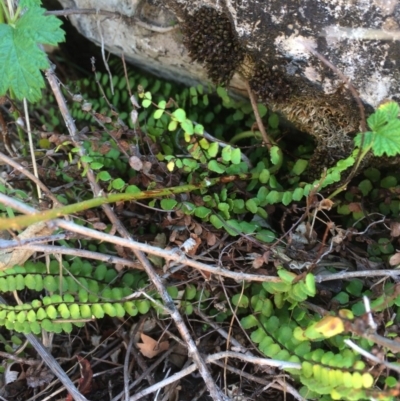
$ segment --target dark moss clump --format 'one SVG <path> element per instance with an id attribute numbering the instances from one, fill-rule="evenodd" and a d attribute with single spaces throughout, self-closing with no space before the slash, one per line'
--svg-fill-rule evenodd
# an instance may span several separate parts
<path id="1" fill-rule="evenodd" d="M 293 92 L 294 88 L 294 84 L 289 82 L 284 76 L 284 72 L 277 69 L 272 69 L 262 62 L 258 62 L 255 66 L 253 75 L 249 82 L 252 90 L 261 100 L 267 103 L 272 100 L 283 100 L 288 98 Z"/>
<path id="2" fill-rule="evenodd" d="M 205 64 L 209 78 L 216 84 L 228 84 L 234 73 L 244 58 L 244 50 L 240 45 L 233 28 L 231 22 L 228 17 L 212 8 L 202 7 L 191 15 L 186 16 L 183 28 L 184 34 L 184 43 L 187 48 L 192 59 Z"/>

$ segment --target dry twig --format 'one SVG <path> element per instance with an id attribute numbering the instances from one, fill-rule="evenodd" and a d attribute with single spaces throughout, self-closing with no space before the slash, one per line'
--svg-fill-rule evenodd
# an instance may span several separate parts
<path id="1" fill-rule="evenodd" d="M 253 110 L 259 130 L 266 145 L 269 151 L 273 147 L 272 142 L 269 137 L 267 133 L 261 118 L 258 110 L 257 103 L 252 90 L 248 81 L 249 80 L 245 80 L 245 84 Z"/>

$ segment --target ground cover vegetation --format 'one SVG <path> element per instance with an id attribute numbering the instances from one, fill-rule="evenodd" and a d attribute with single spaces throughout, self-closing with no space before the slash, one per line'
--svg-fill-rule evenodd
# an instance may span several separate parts
<path id="1" fill-rule="evenodd" d="M 367 129 L 354 137 L 354 148 L 349 156 L 326 168 L 318 179 L 310 179 L 309 162 L 316 144 L 306 134 L 293 142 L 293 130 L 279 121 L 279 117 L 264 104 L 235 97 L 223 86 L 198 86 L 188 88 L 127 68 L 121 60 L 110 61 L 111 73 L 96 71 L 97 63 L 93 61 L 93 75 L 69 82 L 59 82 L 38 43 L 55 44 L 64 38 L 55 17 L 45 16 L 37 1 L 21 1 L 16 11 L 2 2 L 1 30 L 8 39 L 2 43 L 12 62 L 17 64 L 16 74 L 11 73 L 15 65 L 2 63 L 0 226 L 3 231 L 0 254 L 0 304 L 3 392 L 7 399 L 41 399 L 58 389 L 55 374 L 74 399 L 142 399 L 163 386 L 164 399 L 270 399 L 272 396 L 297 400 L 397 400 L 400 347 L 398 341 L 400 300 L 396 267 L 400 264 L 397 248 L 399 235 L 399 174 L 396 169 L 361 167 L 370 155 L 394 157 L 400 153 L 399 106 L 394 102 L 384 103 L 365 120 Z M 162 384 L 166 376 L 157 365 L 162 362 L 177 375 L 191 368 L 186 355 L 195 355 L 190 340 L 193 338 L 212 368 L 210 377 L 192 357 L 204 380 L 183 376 Z M 79 378 L 78 389 L 54 368 L 62 364 L 62 371 L 72 368 L 69 377 Z M 41 355 L 32 338 L 39 335 L 51 350 Z M 29 58 L 22 58 L 26 36 L 36 46 Z M 35 102 L 30 107 L 30 116 L 22 112 L 26 100 Z M 40 356 L 57 357 L 40 364 L 35 349 Z M 45 88 L 40 70 L 45 70 L 49 85 Z M 25 80 L 34 71 L 37 80 Z M 41 33 L 34 31 L 41 22 Z M 151 263 L 140 252 L 146 252 Z"/>

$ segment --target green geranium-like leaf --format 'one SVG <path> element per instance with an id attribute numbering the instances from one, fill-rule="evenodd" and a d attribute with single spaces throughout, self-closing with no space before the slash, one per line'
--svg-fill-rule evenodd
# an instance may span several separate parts
<path id="1" fill-rule="evenodd" d="M 380 106 L 379 106 L 378 110 L 383 112 L 386 113 L 386 116 L 388 120 L 389 122 L 389 120 L 397 118 L 400 112 L 400 108 L 398 104 L 396 102 L 390 101 L 392 102 L 385 103 Z"/>
<path id="2" fill-rule="evenodd" d="M 32 40 L 27 40 L 20 32 L 8 25 L 1 24 L 0 27 L 0 36 L 2 39 L 0 42 L 0 75 L 2 78 L 0 81 L 0 95 L 4 95 L 9 88 L 13 91 L 17 98 L 21 99 L 25 97 L 30 101 L 34 102 L 40 99 L 41 94 L 40 90 L 44 87 L 44 81 L 39 69 L 44 69 L 48 68 L 48 61 L 44 53 L 40 51 L 36 44 Z"/>
<path id="3" fill-rule="evenodd" d="M 374 140 L 375 134 L 374 132 L 364 132 L 366 133 L 361 133 L 357 134 L 354 140 L 357 147 L 361 147 L 362 144 L 363 148 L 364 149 L 370 146 Z"/>
<path id="4" fill-rule="evenodd" d="M 133 185 L 129 185 L 126 189 L 125 192 L 131 194 L 140 193 L 141 191 L 137 186 Z"/>
<path id="5" fill-rule="evenodd" d="M 215 215 L 211 215 L 210 217 L 210 221 L 213 225 L 215 228 L 219 229 L 223 227 L 223 223 L 222 220 Z"/>
<path id="6" fill-rule="evenodd" d="M 395 119 L 390 121 L 382 128 L 377 132 L 372 147 L 373 152 L 375 156 L 381 156 L 385 153 L 389 156 L 394 156 L 400 153 L 400 120 Z"/>
<path id="7" fill-rule="evenodd" d="M 32 7 L 17 21 L 15 29 L 23 33 L 26 37 L 35 42 L 52 45 L 56 45 L 65 40 L 65 35 L 64 31 L 60 29 L 62 22 L 54 16 L 44 16 L 45 9 L 38 7 Z"/>
<path id="8" fill-rule="evenodd" d="M 238 221 L 234 219 L 229 219 L 231 220 L 227 220 L 224 224 L 224 227 L 225 229 L 228 233 L 229 234 L 233 236 L 236 236 L 242 233 L 242 229 L 239 222 Z"/>
<path id="9" fill-rule="evenodd" d="M 42 0 L 20 0 L 19 5 L 22 8 L 27 7 L 40 6 L 42 2 L 40 1 Z"/>
<path id="10" fill-rule="evenodd" d="M 274 204 L 280 202 L 282 199 L 283 194 L 277 191 L 274 190 L 269 192 L 266 198 L 266 201 L 270 204 Z"/>
<path id="11" fill-rule="evenodd" d="M 383 189 L 384 188 L 388 189 L 396 186 L 398 182 L 397 178 L 393 176 L 388 176 L 384 178 L 380 181 L 380 185 Z"/>
<path id="12" fill-rule="evenodd" d="M 49 64 L 46 54 L 37 46 L 40 43 L 55 45 L 64 40 L 64 32 L 60 29 L 61 21 L 53 16 L 43 16 L 45 10 L 39 7 L 32 7 L 16 22 L 14 27 L 4 24 L 0 24 L 0 95 L 4 95 L 7 90 L 11 90 L 17 98 L 21 99 L 25 97 L 29 101 L 34 102 L 40 99 L 41 95 L 41 90 L 44 86 L 44 80 L 40 71 L 48 68 Z"/>
<path id="13" fill-rule="evenodd" d="M 387 122 L 387 114 L 382 110 L 378 110 L 370 116 L 367 120 L 368 126 L 372 129 L 370 130 L 376 131 L 383 127 Z"/>

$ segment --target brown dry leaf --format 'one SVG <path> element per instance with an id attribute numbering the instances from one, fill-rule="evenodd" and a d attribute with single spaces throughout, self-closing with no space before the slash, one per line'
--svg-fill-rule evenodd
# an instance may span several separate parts
<path id="1" fill-rule="evenodd" d="M 92 370 L 90 362 L 86 359 L 79 356 L 77 356 L 81 372 L 81 378 L 78 380 L 79 384 L 79 390 L 82 394 L 86 394 L 91 391 L 90 390 L 92 386 L 93 373 Z"/>
<path id="2" fill-rule="evenodd" d="M 148 161 L 145 161 L 143 164 L 143 170 L 144 174 L 149 174 L 151 170 L 152 166 L 152 163 Z"/>
<path id="3" fill-rule="evenodd" d="M 143 166 L 143 163 L 140 158 L 136 156 L 132 156 L 131 158 L 130 156 L 129 162 L 130 166 L 136 171 L 138 171 L 142 170 Z"/>
<path id="4" fill-rule="evenodd" d="M 130 114 L 130 117 L 133 124 L 134 127 L 137 121 L 138 116 L 138 112 L 136 110 L 132 110 Z"/>
<path id="5" fill-rule="evenodd" d="M 81 376 L 78 380 L 78 388 L 81 394 L 86 394 L 90 392 L 92 387 L 93 374 L 92 369 L 90 363 L 87 359 L 77 356 L 78 361 L 80 368 L 80 372 Z M 72 401 L 73 399 L 70 393 L 68 396 L 66 397 L 66 401 Z"/>
<path id="6" fill-rule="evenodd" d="M 168 361 L 170 362 L 177 367 L 181 369 L 185 363 L 187 359 L 187 353 L 188 355 L 187 348 L 183 344 L 177 343 L 174 348 L 174 352 L 169 356 Z"/>
<path id="7" fill-rule="evenodd" d="M 124 140 L 119 140 L 118 143 L 119 143 L 119 147 L 127 152 L 131 149 L 131 147 L 128 141 Z"/>
<path id="8" fill-rule="evenodd" d="M 207 241 L 207 245 L 210 246 L 211 246 L 215 245 L 216 241 L 216 235 L 210 232 L 207 232 L 206 237 Z"/>
<path id="9" fill-rule="evenodd" d="M 108 142 L 103 142 L 98 150 L 102 155 L 104 155 L 108 152 L 109 152 L 111 148 L 111 144 Z"/>
<path id="10" fill-rule="evenodd" d="M 141 332 L 141 339 L 143 343 L 138 343 L 137 345 L 142 355 L 148 358 L 152 358 L 165 351 L 169 349 L 169 343 L 168 341 L 164 341 L 159 343 L 157 341 Z"/>
<path id="11" fill-rule="evenodd" d="M 94 116 L 103 123 L 111 123 L 112 121 L 112 119 L 110 117 L 102 115 L 103 114 L 97 113 L 95 111 Z"/>
<path id="12" fill-rule="evenodd" d="M 191 234 L 191 238 L 194 243 L 192 241 L 192 245 L 191 247 L 187 252 L 187 253 L 189 256 L 193 256 L 196 254 L 197 250 L 201 243 L 201 239 L 195 234 Z"/>
<path id="13" fill-rule="evenodd" d="M 264 259 L 263 255 L 261 255 L 259 256 L 254 259 L 252 264 L 253 268 L 258 269 L 264 264 Z"/>
<path id="14" fill-rule="evenodd" d="M 196 222 L 192 222 L 194 223 L 192 229 L 195 235 L 200 236 L 202 233 L 203 229 L 202 225 L 201 225 Z"/>
<path id="15" fill-rule="evenodd" d="M 16 248 L 10 251 L 0 251 L 0 270 L 4 270 L 8 268 L 12 267 L 16 265 L 23 265 L 32 255 L 36 251 L 28 250 L 23 250 Z M 35 223 L 27 228 L 20 234 L 16 238 L 22 240 L 26 239 L 30 239 L 39 236 L 43 236 L 50 235 L 54 230 L 53 228 L 49 228 L 46 223 L 41 222 Z"/>
<path id="16" fill-rule="evenodd" d="M 171 243 L 175 243 L 177 235 L 178 235 L 178 231 L 176 230 L 172 230 L 171 234 L 170 235 L 169 240 Z"/>
<path id="17" fill-rule="evenodd" d="M 155 236 L 154 241 L 151 242 L 151 244 L 157 247 L 164 249 L 166 245 L 167 241 L 165 233 L 160 233 Z"/>
<path id="18" fill-rule="evenodd" d="M 184 219 L 184 224 L 185 226 L 189 226 L 191 223 L 192 219 L 190 215 L 185 215 L 183 221 Z"/>
<path id="19" fill-rule="evenodd" d="M 353 212 L 358 212 L 362 211 L 360 203 L 354 202 L 353 202 L 348 205 L 350 211 Z"/>
<path id="20" fill-rule="evenodd" d="M 400 223 L 398 222 L 391 222 L 390 226 L 391 232 L 391 236 L 394 237 L 399 237 L 400 235 Z"/>
<path id="21" fill-rule="evenodd" d="M 93 224 L 93 229 L 100 231 L 104 231 L 107 227 L 107 225 L 105 223 L 101 222 L 97 222 Z"/>
<path id="22" fill-rule="evenodd" d="M 395 266 L 400 264 L 400 254 L 399 252 L 390 257 L 389 262 L 391 266 Z"/>
<path id="23" fill-rule="evenodd" d="M 334 204 L 334 202 L 329 199 L 323 199 L 319 204 L 318 209 L 320 210 L 324 209 L 325 210 L 331 210 L 331 209 Z"/>
<path id="24" fill-rule="evenodd" d="M 200 270 L 200 273 L 207 282 L 210 281 L 212 274 L 211 272 L 204 271 Z M 222 279 L 222 276 L 221 277 Z"/>

